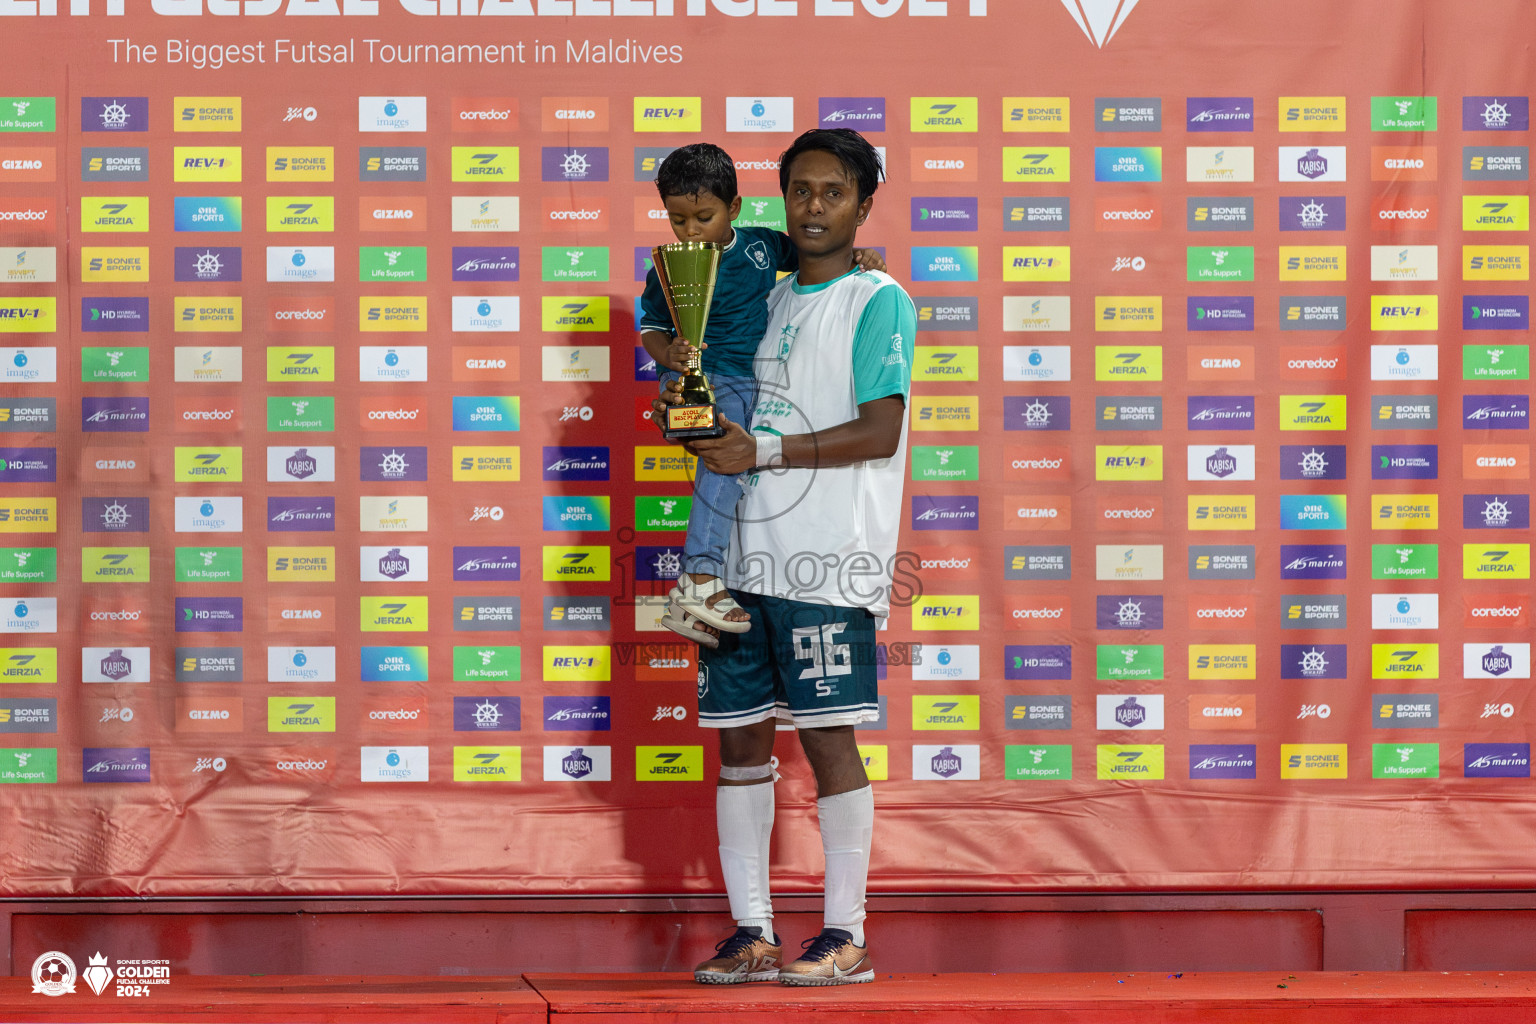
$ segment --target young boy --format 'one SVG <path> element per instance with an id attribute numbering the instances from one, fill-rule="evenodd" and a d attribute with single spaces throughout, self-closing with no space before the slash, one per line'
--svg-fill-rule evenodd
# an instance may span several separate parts
<path id="1" fill-rule="evenodd" d="M 766 300 L 780 273 L 798 269 L 796 250 L 784 234 L 765 228 L 734 227 L 741 205 L 733 159 L 722 148 L 705 142 L 675 149 L 659 166 L 656 183 L 677 241 L 714 242 L 724 246 L 707 325 L 703 368 L 715 393 L 717 407 L 729 420 L 749 430 L 757 389 L 752 366 L 768 320 Z M 697 465 L 694 500 L 684 547 L 683 568 L 672 604 L 686 614 L 727 632 L 745 632 L 751 620 L 720 583 L 736 504 L 741 495 L 740 474 L 721 476 Z M 641 303 L 641 343 L 662 369 L 661 388 L 685 371 L 694 339 L 678 338 L 654 267 L 648 272 Z M 690 639 L 713 646 L 714 638 L 669 613 L 662 623 Z M 855 250 L 860 266 L 884 271 L 884 263 L 876 252 Z"/>

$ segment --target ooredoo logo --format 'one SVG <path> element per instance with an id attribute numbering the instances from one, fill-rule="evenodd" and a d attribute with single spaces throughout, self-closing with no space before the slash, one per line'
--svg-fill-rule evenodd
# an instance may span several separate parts
<path id="1" fill-rule="evenodd" d="M 1437 229 L 1438 200 L 1436 195 L 1394 192 L 1379 197 L 1373 202 L 1370 219 L 1373 230 L 1396 232 L 1432 232 Z"/>
<path id="2" fill-rule="evenodd" d="M 1280 378 L 1286 380 L 1319 380 L 1338 381 L 1346 379 L 1348 367 L 1344 345 L 1329 345 L 1325 346 L 1282 346 L 1280 350 Z"/>
<path id="3" fill-rule="evenodd" d="M 12 229 L 36 229 L 42 231 L 52 231 L 55 226 L 55 201 L 47 197 L 13 196 L 0 197 L 0 226 Z"/>
<path id="4" fill-rule="evenodd" d="M 1027 596 L 1021 595 L 1011 595 L 1007 598 L 1005 628 L 1023 630 L 1057 631 L 1071 627 L 1071 599 L 1065 595 Z"/>
<path id="5" fill-rule="evenodd" d="M 174 416 L 175 429 L 180 432 L 197 432 L 218 433 L 239 431 L 243 427 L 242 404 L 240 396 L 224 396 L 220 397 L 178 397 L 175 405 Z"/>
<path id="6" fill-rule="evenodd" d="M 1010 446 L 1004 452 L 1004 477 L 1009 480 L 1044 481 L 1062 481 L 1072 479 L 1071 450 L 1063 446 Z"/>
<path id="7" fill-rule="evenodd" d="M 606 231 L 610 225 L 609 203 L 606 197 L 584 196 L 568 198 L 545 198 L 542 202 L 543 222 L 550 230 L 573 231 Z"/>
<path id="8" fill-rule="evenodd" d="M 1531 618 L 1531 600 L 1528 596 L 1517 594 L 1498 594 L 1494 595 L 1463 595 L 1464 608 L 1463 625 L 1468 628 L 1485 629 L 1529 628 Z"/>
<path id="9" fill-rule="evenodd" d="M 364 398 L 359 406 L 359 425 L 361 430 L 379 432 L 383 431 L 394 432 L 407 431 L 418 432 L 427 430 L 428 415 L 425 400 L 392 396 Z"/>
<path id="10" fill-rule="evenodd" d="M 514 97 L 453 97 L 451 105 L 450 119 L 453 132 L 505 132 L 519 129 L 518 100 Z"/>
<path id="11" fill-rule="evenodd" d="M 980 571 L 980 550 L 974 546 L 960 545 L 945 545 L 941 547 L 929 546 L 917 546 L 912 551 L 896 556 L 895 573 L 910 579 L 915 574 L 926 589 L 931 584 L 954 581 L 978 579 Z"/>
<path id="12" fill-rule="evenodd" d="M 1102 495 L 1098 500 L 1096 523 L 1100 529 L 1157 531 L 1162 529 L 1164 520 L 1163 503 L 1161 496 L 1138 495 L 1134 496 L 1106 497 Z"/>
<path id="13" fill-rule="evenodd" d="M 409 731 L 426 730 L 428 723 L 428 710 L 425 697 L 395 697 L 391 698 L 373 698 L 366 701 L 363 706 L 360 725 L 364 730 Z"/>
<path id="14" fill-rule="evenodd" d="M 1135 200 L 1102 198 L 1095 203 L 1095 229 L 1099 231 L 1151 231 L 1160 230 L 1162 226 L 1161 208 L 1156 201 L 1144 198 Z"/>
<path id="15" fill-rule="evenodd" d="M 328 332 L 334 330 L 335 318 L 335 307 L 333 298 L 328 296 L 299 298 L 286 296 L 269 298 L 268 330 L 279 332 Z"/>
<path id="16" fill-rule="evenodd" d="M 1224 595 L 1191 595 L 1188 605 L 1189 627 L 1194 630 L 1217 629 L 1252 629 L 1257 618 L 1256 603 L 1254 597 L 1238 594 Z"/>

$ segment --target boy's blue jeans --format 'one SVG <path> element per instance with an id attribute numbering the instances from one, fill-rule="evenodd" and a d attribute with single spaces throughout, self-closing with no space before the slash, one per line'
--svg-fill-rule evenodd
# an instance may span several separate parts
<path id="1" fill-rule="evenodd" d="M 684 572 L 723 576 L 726 550 L 735 521 L 735 508 L 742 493 L 740 480 L 744 474 L 720 475 L 708 470 L 700 460 L 696 466 L 692 507 L 684 545 L 683 568 Z M 756 401 L 757 383 L 754 377 L 716 373 L 709 373 L 709 381 L 715 393 L 717 407 L 731 421 L 750 431 L 752 411 Z M 679 372 L 667 370 L 662 373 L 660 381 L 663 390 L 669 381 L 680 378 Z"/>

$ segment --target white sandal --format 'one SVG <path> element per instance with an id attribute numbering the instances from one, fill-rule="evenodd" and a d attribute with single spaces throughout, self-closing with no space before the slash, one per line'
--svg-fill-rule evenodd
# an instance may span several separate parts
<path id="1" fill-rule="evenodd" d="M 701 621 L 669 604 L 667 613 L 660 621 L 663 626 L 689 640 L 705 647 L 718 648 L 719 638 L 703 629 Z"/>
<path id="2" fill-rule="evenodd" d="M 697 584 L 685 573 L 679 577 L 672 601 L 674 607 L 715 628 L 725 632 L 744 633 L 751 629 L 751 620 L 735 621 L 724 618 L 727 613 L 741 609 L 739 604 L 730 596 L 723 583 L 718 577 L 705 584 Z M 707 603 L 709 598 L 718 593 L 725 594 L 712 607 Z"/>

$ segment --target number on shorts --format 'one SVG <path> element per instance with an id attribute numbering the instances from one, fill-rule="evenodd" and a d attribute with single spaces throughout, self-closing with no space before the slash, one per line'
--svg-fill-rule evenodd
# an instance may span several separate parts
<path id="1" fill-rule="evenodd" d="M 793 641 L 796 660 L 811 662 L 799 675 L 800 680 L 818 680 L 816 687 L 817 696 L 833 696 L 836 689 L 825 681 L 826 677 L 849 675 L 852 671 L 850 648 L 847 643 L 836 643 L 836 638 L 846 627 L 847 623 L 831 623 L 818 626 L 793 628 Z"/>

